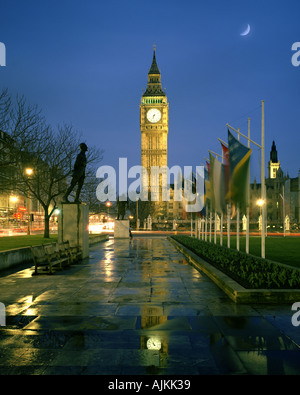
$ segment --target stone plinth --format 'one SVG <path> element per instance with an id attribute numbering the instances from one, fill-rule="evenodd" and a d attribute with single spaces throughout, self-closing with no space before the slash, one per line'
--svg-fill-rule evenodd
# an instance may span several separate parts
<path id="1" fill-rule="evenodd" d="M 84 259 L 89 256 L 89 209 L 88 205 L 82 203 L 78 204 L 74 203 L 61 203 L 59 207 L 60 211 L 58 221 L 58 242 L 70 241 L 69 242 L 71 246 L 78 246 L 82 251 L 82 255 Z"/>
<path id="2" fill-rule="evenodd" d="M 129 220 L 115 220 L 114 227 L 114 238 L 129 238 Z"/>

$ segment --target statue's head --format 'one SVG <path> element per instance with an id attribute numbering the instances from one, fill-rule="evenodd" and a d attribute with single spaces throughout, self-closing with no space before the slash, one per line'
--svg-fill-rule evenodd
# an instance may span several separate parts
<path id="1" fill-rule="evenodd" d="M 81 143 L 79 146 L 82 151 L 87 151 L 88 149 L 87 145 L 85 143 Z"/>

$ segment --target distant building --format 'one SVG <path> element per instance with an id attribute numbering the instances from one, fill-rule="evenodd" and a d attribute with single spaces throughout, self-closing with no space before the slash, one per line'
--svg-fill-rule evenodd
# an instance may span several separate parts
<path id="1" fill-rule="evenodd" d="M 284 174 L 279 161 L 275 142 L 273 141 L 270 153 L 270 160 L 268 163 L 268 177 L 265 181 L 266 185 L 267 211 L 267 224 L 274 226 L 283 224 L 284 216 L 288 216 L 291 224 L 299 225 L 300 219 L 300 171 L 298 172 L 298 176 L 294 178 L 290 178 L 288 174 Z M 261 184 L 255 181 L 250 186 L 250 218 L 259 218 L 260 210 L 257 204 L 257 200 L 261 198 Z"/>
<path id="2" fill-rule="evenodd" d="M 9 135 L 5 132 L 0 130 L 0 228 L 7 228 L 25 226 L 27 222 L 27 198 L 24 193 L 20 193 L 17 189 L 16 184 L 17 183 L 15 165 L 14 161 L 10 159 L 10 148 L 13 144 L 13 141 Z M 42 210 L 38 201 L 32 198 L 31 201 L 31 212 L 34 216 L 34 221 L 42 221 Z M 14 182 L 10 181 L 14 180 Z"/>
<path id="3" fill-rule="evenodd" d="M 276 146 L 274 141 L 273 141 L 270 154 L 270 160 L 268 163 L 268 178 L 272 179 L 276 178 L 277 172 L 279 170 L 280 166 L 280 161 L 278 160 L 278 156 Z"/>

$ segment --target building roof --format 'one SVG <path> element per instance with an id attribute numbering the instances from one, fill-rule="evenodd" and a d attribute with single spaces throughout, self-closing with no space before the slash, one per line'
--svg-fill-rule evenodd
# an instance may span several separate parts
<path id="1" fill-rule="evenodd" d="M 148 96 L 164 96 L 166 95 L 162 88 L 161 83 L 161 78 L 160 71 L 159 71 L 156 59 L 155 51 L 155 47 L 154 46 L 153 54 L 153 58 L 152 63 L 150 69 L 148 73 L 148 81 L 146 90 L 143 95 L 143 97 Z"/>
<path id="2" fill-rule="evenodd" d="M 160 72 L 157 65 L 155 53 L 155 49 L 154 47 L 153 53 L 153 57 L 152 64 L 148 73 L 149 74 L 160 74 Z"/>

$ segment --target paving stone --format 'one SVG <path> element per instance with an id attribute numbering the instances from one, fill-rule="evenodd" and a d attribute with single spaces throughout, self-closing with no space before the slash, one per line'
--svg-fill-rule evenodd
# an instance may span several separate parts
<path id="1" fill-rule="evenodd" d="M 32 276 L 32 269 L 28 268 L 0 277 L 0 301 L 6 305 L 6 326 L 0 327 L 0 375 L 153 375 L 296 374 L 300 374 L 300 330 L 291 324 L 291 306 L 238 305 L 233 302 L 205 275 L 189 265 L 185 257 L 164 237 L 136 237 L 131 241 L 111 238 L 107 241 L 93 246 L 90 250 L 90 257 L 81 262 L 51 276 L 45 275 Z"/>

